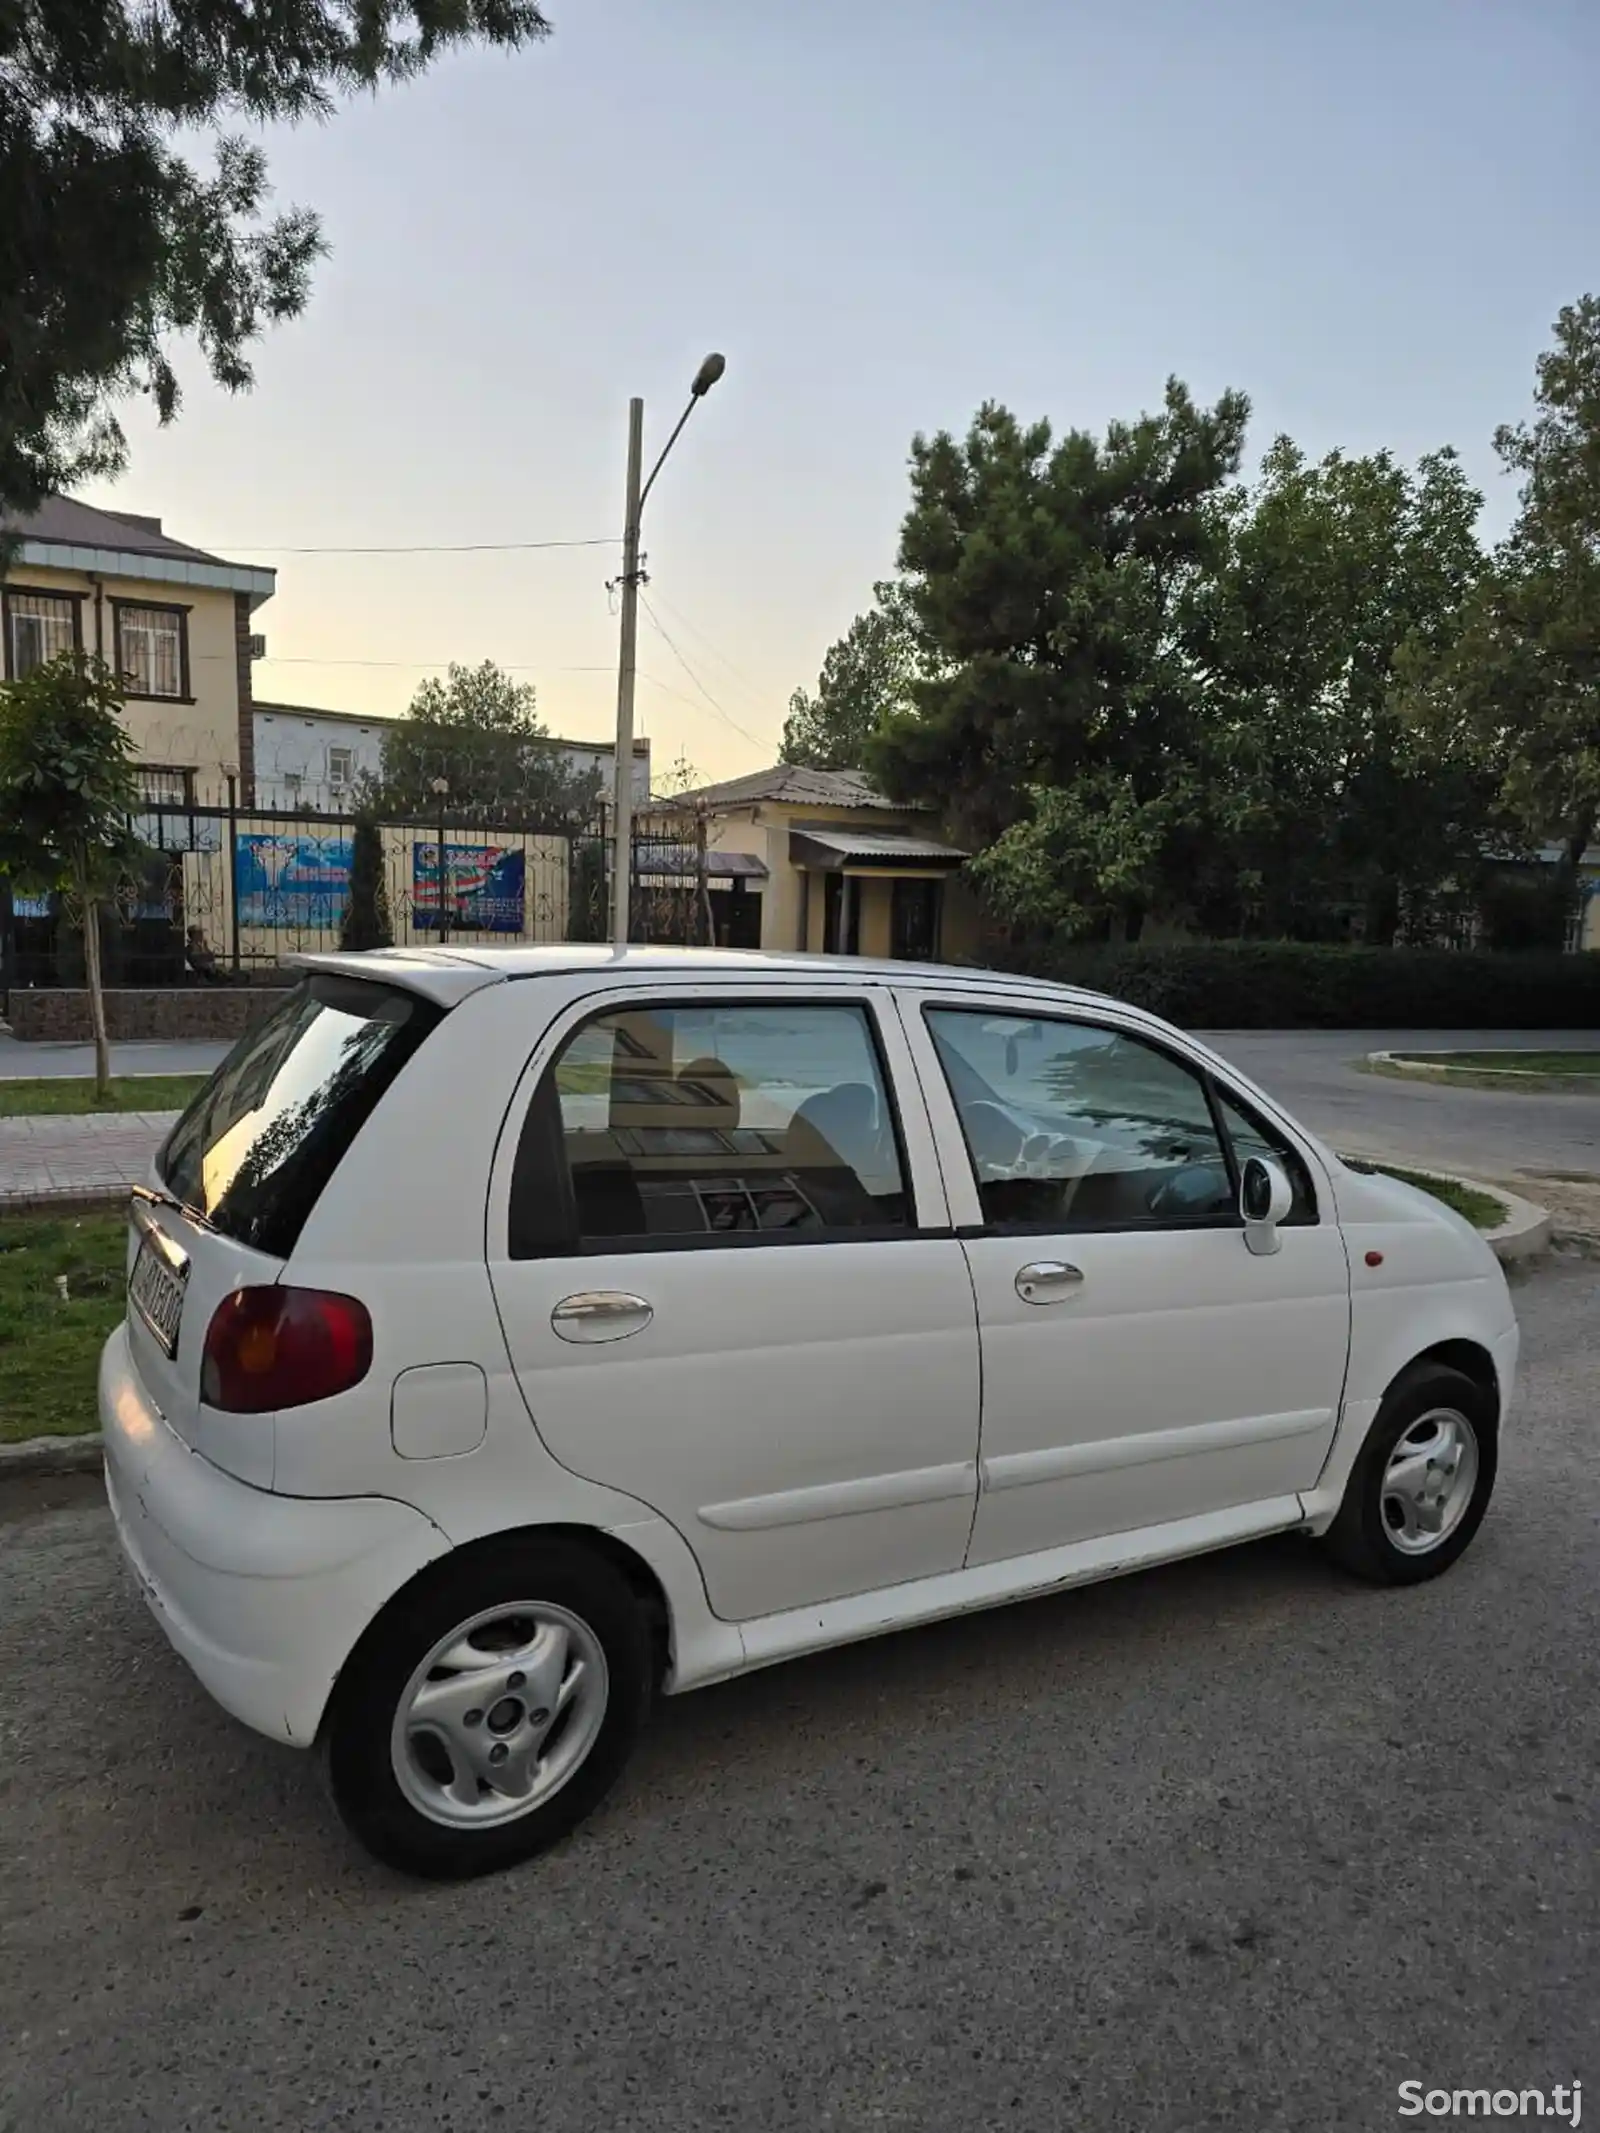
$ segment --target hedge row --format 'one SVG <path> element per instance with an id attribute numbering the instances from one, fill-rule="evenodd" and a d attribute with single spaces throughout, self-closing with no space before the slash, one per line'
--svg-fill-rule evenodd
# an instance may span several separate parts
<path id="1" fill-rule="evenodd" d="M 1600 952 L 1496 954 L 1270 943 L 1194 942 L 1153 946 L 1060 944 L 1006 951 L 997 959 L 1006 968 L 1099 991 L 1195 1029 L 1291 1028 L 1508 1030 L 1600 1028 Z"/>

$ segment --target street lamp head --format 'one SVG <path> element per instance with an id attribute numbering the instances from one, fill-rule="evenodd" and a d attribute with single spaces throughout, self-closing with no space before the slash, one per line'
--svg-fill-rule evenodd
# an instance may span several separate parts
<path id="1" fill-rule="evenodd" d="M 691 387 L 691 396 L 697 399 L 704 396 L 723 375 L 726 368 L 726 358 L 720 353 L 714 352 L 707 355 L 698 370 Z"/>
<path id="2" fill-rule="evenodd" d="M 442 776 L 438 776 L 431 780 L 431 790 L 437 796 L 442 798 L 448 796 L 449 790 L 449 780 Z"/>

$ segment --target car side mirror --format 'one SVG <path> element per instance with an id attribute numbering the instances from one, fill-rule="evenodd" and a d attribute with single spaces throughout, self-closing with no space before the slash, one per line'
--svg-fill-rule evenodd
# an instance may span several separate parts
<path id="1" fill-rule="evenodd" d="M 1241 1170 L 1239 1203 L 1247 1249 L 1258 1257 L 1276 1253 L 1282 1247 L 1278 1228 L 1292 1210 L 1294 1189 L 1287 1174 L 1277 1159 L 1253 1155 L 1246 1158 Z"/>

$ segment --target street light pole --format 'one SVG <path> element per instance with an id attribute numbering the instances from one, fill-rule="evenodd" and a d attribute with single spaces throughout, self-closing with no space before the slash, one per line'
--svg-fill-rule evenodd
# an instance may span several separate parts
<path id="1" fill-rule="evenodd" d="M 612 940 L 619 947 L 627 945 L 630 927 L 632 839 L 632 769 L 640 550 L 642 446 L 644 402 L 637 397 L 630 400 L 621 598 L 620 650 L 615 740 L 613 808 L 613 883 Z"/>
<path id="2" fill-rule="evenodd" d="M 613 797 L 612 941 L 617 948 L 627 945 L 630 927 L 633 799 L 632 770 L 638 598 L 642 576 L 640 546 L 643 503 L 695 406 L 725 372 L 725 358 L 717 352 L 705 357 L 692 384 L 689 402 L 641 488 L 644 401 L 637 397 L 630 400 L 620 619 L 620 640 Z"/>

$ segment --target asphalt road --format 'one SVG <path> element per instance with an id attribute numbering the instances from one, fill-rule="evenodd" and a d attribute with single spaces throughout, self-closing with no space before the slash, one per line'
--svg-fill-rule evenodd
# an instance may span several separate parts
<path id="1" fill-rule="evenodd" d="M 1472 1553 L 1443 1581 L 1403 1595 L 1353 1585 L 1301 1542 L 1280 1541 L 841 1652 L 669 1703 L 608 1809 L 562 1851 L 514 1875 L 460 1889 L 413 1886 L 367 1864 L 338 1832 L 310 1761 L 239 1730 L 210 1707 L 121 1579 L 104 1510 L 82 1483 L 0 1491 L 1 2126 L 9 2133 L 146 2128 L 578 2129 L 833 2128 L 1381 2128 L 1397 2120 L 1397 2084 L 1600 2087 L 1599 1608 L 1595 1570 L 1600 1264 L 1566 1262 L 1522 1284 L 1528 1377 L 1495 1508 Z"/>
<path id="2" fill-rule="evenodd" d="M 1406 1081 L 1360 1072 L 1355 1063 L 1371 1051 L 1513 1048 L 1600 1049 L 1600 1032 L 1509 1032 L 1298 1031 L 1212 1034 L 1207 1041 L 1341 1152 L 1390 1157 L 1495 1178 L 1600 1177 L 1600 1094 L 1528 1095 Z"/>

